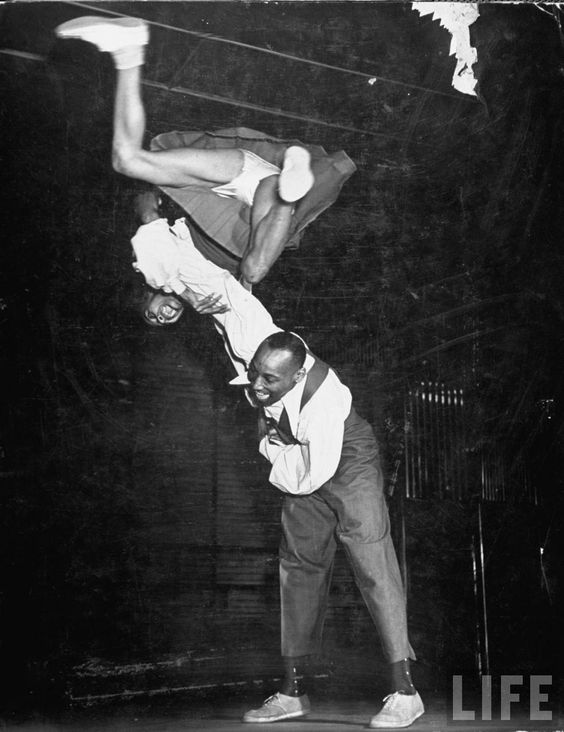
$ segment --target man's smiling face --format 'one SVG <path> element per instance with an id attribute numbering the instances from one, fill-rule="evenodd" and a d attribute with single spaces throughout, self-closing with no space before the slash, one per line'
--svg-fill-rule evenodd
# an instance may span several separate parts
<path id="1" fill-rule="evenodd" d="M 268 406 L 278 401 L 294 387 L 305 376 L 305 369 L 297 364 L 293 354 L 287 350 L 270 348 L 267 344 L 262 344 L 255 354 L 248 368 L 248 376 L 251 394 L 257 403 L 262 406 Z"/>

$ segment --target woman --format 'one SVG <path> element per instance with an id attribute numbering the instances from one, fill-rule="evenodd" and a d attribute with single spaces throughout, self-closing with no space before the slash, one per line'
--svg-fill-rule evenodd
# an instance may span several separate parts
<path id="1" fill-rule="evenodd" d="M 329 156 L 320 146 L 306 146 L 296 141 L 284 141 L 247 128 L 234 128 L 212 132 L 173 132 L 153 138 L 150 151 L 142 148 L 145 129 L 145 112 L 141 96 L 141 69 L 149 36 L 147 24 L 139 19 L 86 16 L 61 24 L 55 31 L 60 38 L 76 38 L 92 43 L 100 50 L 111 53 L 117 73 L 114 118 L 112 163 L 117 172 L 158 186 L 185 209 L 195 223 L 216 243 L 241 259 L 240 269 L 244 282 L 253 284 L 261 281 L 284 249 L 297 247 L 302 230 L 335 200 L 344 182 L 357 168 L 342 150 Z"/>

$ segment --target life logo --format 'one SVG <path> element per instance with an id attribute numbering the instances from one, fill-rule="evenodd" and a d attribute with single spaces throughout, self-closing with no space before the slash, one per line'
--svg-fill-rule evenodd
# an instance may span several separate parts
<path id="1" fill-rule="evenodd" d="M 555 700 L 551 698 L 553 675 L 532 674 L 528 676 L 512 674 L 507 674 L 495 677 L 491 675 L 481 675 L 479 687 L 462 675 L 452 675 L 452 701 L 450 721 L 455 722 L 483 721 L 488 722 L 495 720 L 503 721 L 520 720 L 528 720 L 534 722 L 553 722 L 553 704 Z M 523 730 L 515 732 L 527 732 Z"/>

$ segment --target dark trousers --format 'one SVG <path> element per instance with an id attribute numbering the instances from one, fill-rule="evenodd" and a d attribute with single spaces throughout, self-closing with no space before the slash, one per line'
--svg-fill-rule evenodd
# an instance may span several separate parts
<path id="1" fill-rule="evenodd" d="M 335 476 L 317 491 L 307 496 L 285 495 L 282 513 L 283 534 L 280 547 L 280 572 L 282 639 L 282 655 L 291 657 L 315 654 L 320 651 L 322 632 L 327 606 L 337 538 L 342 542 L 359 588 L 380 636 L 384 652 L 389 662 L 415 656 L 408 639 L 404 590 L 397 560 L 390 534 L 389 516 L 383 492 L 377 445 L 370 425 L 359 417 L 353 410 L 346 423 L 342 458 Z"/>

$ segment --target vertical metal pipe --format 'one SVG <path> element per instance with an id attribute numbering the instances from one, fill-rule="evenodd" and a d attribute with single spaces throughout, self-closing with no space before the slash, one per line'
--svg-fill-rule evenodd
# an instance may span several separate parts
<path id="1" fill-rule="evenodd" d="M 488 619 L 485 574 L 484 551 L 483 523 L 482 518 L 482 504 L 480 500 L 478 503 L 478 518 L 479 540 L 480 564 L 482 599 L 483 634 L 484 640 L 483 646 L 484 652 L 484 674 L 490 675 L 489 648 Z"/>
<path id="2" fill-rule="evenodd" d="M 432 444 L 432 450 L 431 454 L 434 474 L 433 482 L 434 488 L 434 494 L 442 500 L 443 496 L 441 477 L 440 464 L 439 423 L 439 396 L 438 385 L 435 381 L 430 384 L 431 390 L 431 420 Z"/>
<path id="3" fill-rule="evenodd" d="M 462 481 L 463 477 L 460 467 L 460 453 L 463 447 L 460 437 L 458 426 L 457 409 L 457 388 L 448 391 L 448 399 L 450 416 L 449 421 L 449 432 L 453 441 L 452 460 L 451 471 L 452 469 L 455 497 L 460 501 L 463 497 L 463 492 Z"/>
<path id="4" fill-rule="evenodd" d="M 459 500 L 463 498 L 464 494 L 463 485 L 463 473 L 461 469 L 461 452 L 464 448 L 460 433 L 458 409 L 458 389 L 453 388 L 451 395 L 452 404 L 451 415 L 451 433 L 455 442 L 455 447 L 453 457 L 453 471 L 455 476 L 456 486 L 456 496 Z"/>
<path id="5" fill-rule="evenodd" d="M 485 500 L 490 500 L 491 494 L 491 465 L 487 455 L 483 454 L 482 458 L 484 467 L 484 494 Z"/>
<path id="6" fill-rule="evenodd" d="M 423 449 L 423 480 L 424 494 L 422 497 L 428 497 L 427 494 L 429 482 L 428 457 L 428 445 L 427 422 L 428 422 L 427 409 L 428 389 L 423 381 L 421 384 L 422 388 L 422 431 L 423 441 L 422 445 Z"/>
<path id="7" fill-rule="evenodd" d="M 432 482 L 434 495 L 441 499 L 443 498 L 440 471 L 440 448 L 438 438 L 439 417 L 438 414 L 438 384 L 434 382 L 429 383 L 430 401 L 430 428 L 432 444 L 431 451 L 431 462 L 433 470 L 433 477 Z"/>
<path id="8" fill-rule="evenodd" d="M 459 389 L 454 387 L 452 395 L 453 404 L 452 415 L 452 432 L 456 441 L 455 464 L 455 471 L 457 478 L 457 496 L 459 500 L 463 498 L 465 494 L 463 482 L 464 478 L 462 466 L 462 453 L 464 446 L 461 434 L 461 429 L 459 415 Z"/>
<path id="9" fill-rule="evenodd" d="M 480 456 L 480 479 L 481 477 L 480 486 L 481 486 L 480 491 L 480 498 L 483 499 L 485 491 L 485 474 L 484 457 L 482 453 Z"/>
<path id="10" fill-rule="evenodd" d="M 430 463 L 431 475 L 430 479 L 431 489 L 431 493 L 437 497 L 439 494 L 439 487 L 437 471 L 437 456 L 436 433 L 436 391 L 434 382 L 429 382 L 428 386 L 429 398 L 428 404 L 429 412 L 429 429 L 431 445 L 430 450 Z"/>
<path id="11" fill-rule="evenodd" d="M 479 589 L 475 540 L 475 536 L 473 533 L 472 537 L 471 550 L 472 564 L 473 590 L 475 602 L 475 621 L 476 643 L 476 657 L 478 673 L 481 676 L 483 672 L 482 663 L 482 644 L 480 622 L 480 604 Z"/>
<path id="12" fill-rule="evenodd" d="M 417 454 L 417 498 L 422 498 L 422 489 L 421 491 L 423 470 L 421 451 L 421 435 L 422 435 L 420 410 L 421 394 L 420 388 L 415 390 L 415 420 L 416 428 L 414 432 L 414 439 L 416 444 Z"/>
<path id="13" fill-rule="evenodd" d="M 412 489 L 412 477 L 411 473 L 412 469 L 412 438 L 411 407 L 412 393 L 410 389 L 406 400 L 404 400 L 404 463 L 405 479 L 406 483 L 405 490 L 406 497 L 413 498 Z"/>
<path id="14" fill-rule="evenodd" d="M 427 382 L 426 389 L 427 389 L 426 396 L 425 412 L 426 418 L 426 443 L 427 447 L 426 452 L 427 476 L 427 498 L 432 497 L 436 489 L 436 481 L 434 459 L 435 455 L 434 440 L 433 407 L 434 409 L 433 386 L 432 382 Z"/>
<path id="15" fill-rule="evenodd" d="M 445 385 L 442 382 L 440 394 L 441 420 L 442 452 L 443 454 L 441 463 L 443 468 L 443 479 L 444 489 L 450 497 L 454 497 L 452 488 L 452 482 L 450 479 L 450 471 L 452 448 L 452 436 L 447 428 L 448 410 Z"/>
<path id="16" fill-rule="evenodd" d="M 451 470 L 453 486 L 453 494 L 456 499 L 460 500 L 462 494 L 461 483 L 460 485 L 461 477 L 459 474 L 459 453 L 462 446 L 460 442 L 456 427 L 455 399 L 456 392 L 456 388 L 448 389 L 447 396 L 447 401 L 449 408 L 449 421 L 448 426 L 451 437 Z"/>
<path id="17" fill-rule="evenodd" d="M 464 411 L 465 404 L 464 399 L 464 392 L 462 388 L 459 390 L 458 403 L 458 421 L 460 426 L 459 431 L 461 450 L 461 467 L 463 491 L 463 496 L 467 499 L 469 491 L 468 468 L 468 461 L 465 447 L 467 443 L 466 436 L 466 425 Z"/>

